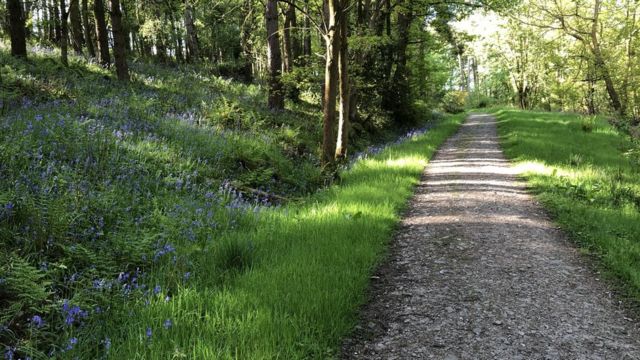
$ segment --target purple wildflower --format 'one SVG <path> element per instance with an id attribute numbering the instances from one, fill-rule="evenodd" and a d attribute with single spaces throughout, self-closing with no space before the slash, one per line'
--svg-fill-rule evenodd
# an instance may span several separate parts
<path id="1" fill-rule="evenodd" d="M 163 324 L 163 325 L 165 329 L 169 329 L 172 325 L 172 321 L 170 319 L 166 319 Z"/>
<path id="2" fill-rule="evenodd" d="M 146 330 L 146 334 L 147 338 L 151 338 L 152 334 L 152 330 L 151 327 L 147 327 Z"/>
<path id="3" fill-rule="evenodd" d="M 44 326 L 44 320 L 38 315 L 34 315 L 31 319 L 31 323 L 38 328 L 42 328 L 40 327 Z"/>

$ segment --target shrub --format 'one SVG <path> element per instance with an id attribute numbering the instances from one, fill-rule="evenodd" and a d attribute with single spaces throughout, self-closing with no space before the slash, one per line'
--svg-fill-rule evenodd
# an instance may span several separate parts
<path id="1" fill-rule="evenodd" d="M 581 127 L 582 131 L 589 133 L 592 132 L 595 126 L 596 120 L 596 116 L 594 115 L 590 115 L 586 116 L 582 116 L 580 117 L 581 123 Z"/>
<path id="2" fill-rule="evenodd" d="M 443 110 L 449 113 L 455 114 L 463 112 L 464 110 L 468 93 L 464 91 L 450 91 L 443 97 L 442 104 Z"/>

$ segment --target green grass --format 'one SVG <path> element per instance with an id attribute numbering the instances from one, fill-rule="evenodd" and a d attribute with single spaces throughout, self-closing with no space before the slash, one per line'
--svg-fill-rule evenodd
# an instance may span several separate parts
<path id="1" fill-rule="evenodd" d="M 611 126 L 602 118 L 592 119 L 570 114 L 529 112 L 510 110 L 500 110 L 495 112 L 504 150 L 507 157 L 515 161 L 533 190 L 554 216 L 556 220 L 572 237 L 578 241 L 585 251 L 598 257 L 608 273 L 619 279 L 628 293 L 640 301 L 640 165 L 637 146 Z"/>
<path id="2" fill-rule="evenodd" d="M 334 357 L 341 339 L 355 326 L 358 305 L 362 304 L 369 277 L 384 252 L 399 215 L 428 160 L 440 143 L 454 132 L 462 119 L 462 115 L 448 118 L 426 134 L 390 148 L 373 158 L 361 161 L 343 175 L 341 183 L 317 194 L 301 204 L 262 212 L 254 228 L 229 234 L 209 248 L 192 252 L 190 257 L 194 263 L 192 278 L 185 284 L 173 289 L 171 301 L 164 302 L 164 293 L 157 295 L 149 305 L 139 304 L 126 307 L 131 314 L 118 319 L 126 322 L 113 326 L 111 358 L 165 359 L 170 354 L 192 358 L 299 359 Z M 246 259 L 228 265 L 229 257 Z M 165 329 L 163 324 L 169 318 L 172 327 Z M 146 328 L 151 327 L 152 336 L 147 339 Z"/>

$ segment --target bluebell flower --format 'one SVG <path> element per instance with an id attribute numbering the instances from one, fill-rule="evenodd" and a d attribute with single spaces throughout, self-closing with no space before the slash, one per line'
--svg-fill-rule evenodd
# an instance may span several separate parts
<path id="1" fill-rule="evenodd" d="M 154 294 L 156 294 L 156 295 L 161 292 L 161 287 L 160 285 L 156 285 L 153 290 Z"/>
<path id="2" fill-rule="evenodd" d="M 44 320 L 38 315 L 34 315 L 31 319 L 31 323 L 38 328 L 42 328 L 40 327 L 44 326 Z"/>
<path id="3" fill-rule="evenodd" d="M 163 325 L 165 329 L 169 329 L 172 325 L 172 321 L 170 319 L 166 319 L 163 324 Z"/>
<path id="4" fill-rule="evenodd" d="M 151 327 L 147 327 L 146 330 L 146 334 L 147 338 L 151 338 L 152 334 L 152 330 Z"/>
<path id="5" fill-rule="evenodd" d="M 103 341 L 105 348 L 106 351 L 110 351 L 109 350 L 111 346 L 111 341 L 109 337 L 106 337 Z"/>

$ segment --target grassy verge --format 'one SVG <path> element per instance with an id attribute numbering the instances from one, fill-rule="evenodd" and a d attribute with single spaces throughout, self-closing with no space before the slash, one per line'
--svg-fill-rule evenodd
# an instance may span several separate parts
<path id="1" fill-rule="evenodd" d="M 627 290 L 636 300 L 640 298 L 640 165 L 637 155 L 637 148 L 624 136 L 620 134 L 603 119 L 596 119 L 591 130 L 590 122 L 579 116 L 569 114 L 526 112 L 511 110 L 500 110 L 495 112 L 505 154 L 521 168 L 526 179 L 539 198 L 553 214 L 557 222 L 581 244 L 584 250 L 597 256 L 610 274 L 621 280 Z"/>
<path id="2" fill-rule="evenodd" d="M 288 359 L 332 357 L 340 340 L 354 326 L 356 310 L 362 302 L 370 274 L 384 250 L 398 216 L 428 160 L 440 143 L 455 131 L 463 116 L 455 116 L 447 119 L 426 134 L 389 148 L 372 158 L 361 161 L 343 175 L 342 183 L 314 196 L 303 204 L 260 212 L 255 228 L 222 236 L 211 248 L 195 251 L 190 256 L 195 265 L 189 281 L 173 289 L 171 294 L 160 293 L 149 302 L 127 307 L 131 313 L 126 322 L 118 325 L 113 335 L 112 358 L 166 358 L 168 354 L 197 358 L 277 358 Z"/>
<path id="3" fill-rule="evenodd" d="M 137 335 L 138 326 L 143 326 L 143 348 L 163 342 L 165 347 L 148 354 L 165 358 L 167 349 L 189 349 L 194 333 L 186 340 L 177 339 L 168 331 L 189 323 L 180 316 L 157 319 L 144 316 L 146 307 L 176 306 L 182 300 L 215 294 L 216 303 L 202 303 L 203 310 L 190 310 L 190 317 L 210 313 L 227 320 L 212 307 L 219 302 L 221 311 L 232 311 L 222 294 L 239 305 L 249 300 L 231 290 L 246 280 L 243 274 L 268 265 L 279 270 L 278 257 L 286 257 L 290 248 L 279 241 L 298 243 L 282 211 L 307 214 L 299 207 L 282 210 L 269 209 L 282 200 L 306 198 L 334 179 L 321 171 L 318 159 L 322 114 L 311 89 L 302 92 L 300 102 L 287 104 L 288 111 L 274 113 L 267 109 L 265 91 L 260 85 L 243 84 L 216 76 L 216 66 L 164 66 L 132 62 L 130 84 L 116 82 L 111 73 L 81 58 L 70 56 L 70 67 L 61 66 L 55 53 L 46 49 L 32 50 L 28 61 L 12 58 L 0 43 L 0 215 L 0 358 L 99 358 L 112 351 L 124 359 L 134 355 L 115 351 Z M 381 117 L 366 117 L 367 129 L 354 129 L 353 153 L 400 132 Z M 225 354 L 251 345 L 227 340 L 209 345 Z M 249 334 L 238 337 L 229 329 L 228 338 L 254 344 Z M 134 353 L 144 358 L 145 352 L 136 348 Z M 192 307 L 185 302 L 176 312 Z M 147 340 L 146 327 L 152 332 Z"/>

